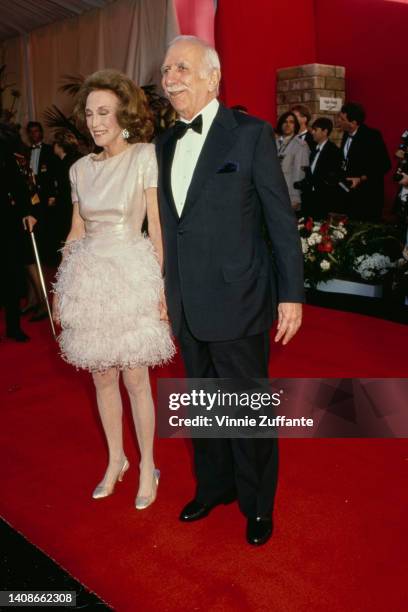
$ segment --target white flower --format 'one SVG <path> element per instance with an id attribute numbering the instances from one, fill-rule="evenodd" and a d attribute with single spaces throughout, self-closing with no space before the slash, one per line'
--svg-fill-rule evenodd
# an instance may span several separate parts
<path id="1" fill-rule="evenodd" d="M 329 261 L 325 259 L 320 262 L 320 266 L 323 271 L 328 271 L 330 269 L 331 265 Z"/>
<path id="2" fill-rule="evenodd" d="M 333 239 L 340 240 L 341 240 L 344 238 L 345 234 L 341 230 L 335 229 L 332 233 Z"/>
<path id="3" fill-rule="evenodd" d="M 302 250 L 303 254 L 306 254 L 308 252 L 309 248 L 307 240 L 305 238 L 301 237 L 301 242 Z"/>
<path id="4" fill-rule="evenodd" d="M 314 232 L 308 237 L 307 241 L 310 246 L 312 246 L 321 242 L 322 238 L 322 235 L 318 233 Z"/>
<path id="5" fill-rule="evenodd" d="M 353 269 L 365 280 L 370 280 L 376 277 L 385 276 L 391 268 L 395 267 L 395 262 L 391 262 L 390 257 L 377 253 L 370 255 L 362 255 L 356 258 L 353 264 Z"/>

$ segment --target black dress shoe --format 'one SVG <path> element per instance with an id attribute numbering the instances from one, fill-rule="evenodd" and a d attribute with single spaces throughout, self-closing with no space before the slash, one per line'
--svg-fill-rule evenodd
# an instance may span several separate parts
<path id="1" fill-rule="evenodd" d="M 215 506 L 222 504 L 226 505 L 233 502 L 236 498 L 235 494 L 225 496 L 218 501 L 211 504 L 205 504 L 195 499 L 189 502 L 183 509 L 179 516 L 179 520 L 183 522 L 191 522 L 199 520 L 206 517 Z"/>
<path id="2" fill-rule="evenodd" d="M 270 538 L 272 534 L 273 530 L 273 522 L 271 518 L 267 518 L 257 517 L 256 519 L 248 518 L 246 535 L 248 543 L 252 545 L 258 546 L 266 543 Z"/>
<path id="3" fill-rule="evenodd" d="M 7 332 L 7 337 L 12 339 L 18 342 L 26 342 L 30 340 L 30 337 L 21 330 L 16 330 L 18 331 L 11 332 Z"/>

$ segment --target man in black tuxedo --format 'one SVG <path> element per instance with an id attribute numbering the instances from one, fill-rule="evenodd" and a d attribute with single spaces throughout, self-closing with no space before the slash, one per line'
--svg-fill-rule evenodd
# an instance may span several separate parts
<path id="1" fill-rule="evenodd" d="M 306 184 L 302 194 L 302 202 L 304 202 L 304 209 L 305 214 L 315 219 L 325 219 L 330 212 L 341 212 L 341 207 L 338 184 L 341 174 L 342 157 L 340 149 L 328 139 L 333 129 L 333 124 L 331 120 L 326 117 L 322 117 L 315 120 L 312 126 L 312 134 L 315 144 L 315 148 L 311 155 L 310 162 L 310 166 L 306 178 Z"/>
<path id="2" fill-rule="evenodd" d="M 41 221 L 37 229 L 40 249 L 46 262 L 53 264 L 56 263 L 55 243 L 54 234 L 57 231 L 55 218 L 57 169 L 58 160 L 53 151 L 51 146 L 43 142 L 43 128 L 40 122 L 34 121 L 30 121 L 26 127 L 27 136 L 30 143 L 30 154 L 29 163 L 34 175 L 38 194 L 40 199 Z M 46 314 L 42 312 L 40 318 Z"/>
<path id="3" fill-rule="evenodd" d="M 5 308 L 6 330 L 6 336 L 20 342 L 24 342 L 30 339 L 20 327 L 20 293 L 24 275 L 24 263 L 22 254 L 24 249 L 24 233 L 27 229 L 31 232 L 37 220 L 31 204 L 29 191 L 24 179 L 20 172 L 14 156 L 8 145 L 7 139 L 0 138 L 0 210 L 3 232 L 0 244 L 0 261 L 3 262 L 2 302 Z M 0 126 L 0 130 L 2 137 L 4 133 Z"/>
<path id="4" fill-rule="evenodd" d="M 346 173 L 350 187 L 350 192 L 344 196 L 344 209 L 350 218 L 363 221 L 380 222 L 384 205 L 384 177 L 391 167 L 391 162 L 384 142 L 381 133 L 377 130 L 364 125 L 365 115 L 364 108 L 359 104 L 351 102 L 343 105 L 338 120 L 339 126 L 344 132 L 341 147 L 343 155 L 343 167 Z"/>
<path id="5" fill-rule="evenodd" d="M 262 216 L 269 231 L 277 270 L 278 310 L 278 330 L 274 340 L 287 343 L 300 327 L 303 296 L 303 263 L 299 237 L 286 186 L 279 164 L 273 132 L 269 124 L 250 116 L 226 108 L 217 101 L 220 72 L 219 60 L 215 50 L 195 37 L 178 37 L 169 47 L 162 68 L 164 90 L 181 120 L 157 142 L 159 169 L 159 197 L 164 249 L 166 301 L 172 328 L 179 341 L 188 377 L 201 378 L 268 378 L 269 332 L 275 309 L 272 293 L 270 254 L 262 236 Z M 264 544 L 272 534 L 272 511 L 277 478 L 277 445 L 274 439 L 193 439 L 197 482 L 196 496 L 181 512 L 180 519 L 187 522 L 204 518 L 217 504 L 227 503 L 237 497 L 241 510 L 247 518 L 247 541 L 252 544 Z"/>

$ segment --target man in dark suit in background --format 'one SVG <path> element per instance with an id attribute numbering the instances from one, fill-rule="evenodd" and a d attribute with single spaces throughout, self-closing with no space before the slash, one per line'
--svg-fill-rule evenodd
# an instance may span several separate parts
<path id="1" fill-rule="evenodd" d="M 57 159 L 51 146 L 43 142 L 43 128 L 40 122 L 34 121 L 30 121 L 26 127 L 27 136 L 30 143 L 30 154 L 29 163 L 34 175 L 38 194 L 40 199 L 41 219 L 37 230 L 40 249 L 46 262 L 52 264 L 56 263 L 56 255 L 54 246 L 55 242 L 53 236 L 56 231 L 56 212 L 54 208 L 56 204 Z"/>
<path id="2" fill-rule="evenodd" d="M 325 219 L 330 212 L 337 212 L 341 211 L 340 197 L 338 183 L 340 179 L 342 159 L 341 150 L 333 143 L 328 139 L 333 129 L 333 122 L 324 116 L 315 120 L 312 126 L 312 134 L 315 144 L 315 148 L 311 155 L 309 168 L 306 180 L 306 186 L 301 197 L 304 204 L 305 214 L 316 219 Z"/>
<path id="3" fill-rule="evenodd" d="M 20 172 L 14 156 L 8 144 L 6 130 L 0 126 L 0 211 L 2 222 L 2 238 L 0 242 L 0 260 L 3 264 L 2 301 L 5 308 L 6 330 L 6 336 L 20 342 L 24 342 L 30 339 L 20 327 L 20 293 L 24 275 L 24 263 L 23 258 L 25 231 L 31 231 L 36 223 L 36 217 L 37 211 L 33 211 L 31 204 L 29 191 L 25 181 Z"/>
<path id="4" fill-rule="evenodd" d="M 51 207 L 55 204 L 56 186 L 56 175 L 57 159 L 53 151 L 51 146 L 43 142 L 43 128 L 40 122 L 34 121 L 30 121 L 26 127 L 27 136 L 30 143 L 30 157 L 29 161 L 35 177 L 39 195 L 42 205 Z"/>
<path id="5" fill-rule="evenodd" d="M 380 222 L 384 205 L 384 177 L 391 167 L 391 162 L 384 142 L 381 133 L 377 130 L 364 125 L 365 115 L 364 108 L 359 104 L 350 102 L 343 105 L 338 118 L 339 127 L 344 131 L 341 147 L 343 155 L 343 165 L 350 187 L 350 192 L 344 196 L 344 209 L 350 218 L 363 221 Z"/>
<path id="6" fill-rule="evenodd" d="M 250 116 L 223 107 L 217 100 L 220 77 L 219 59 L 214 49 L 196 37 L 179 37 L 169 46 L 162 68 L 164 90 L 181 120 L 160 139 L 157 145 L 159 165 L 159 196 L 164 248 L 165 284 L 168 313 L 175 334 L 179 340 L 188 378 L 268 378 L 269 332 L 274 316 L 270 256 L 262 234 L 263 217 L 271 239 L 277 271 L 278 313 L 278 330 L 274 340 L 286 344 L 300 327 L 303 296 L 303 263 L 299 237 L 285 182 L 279 164 L 273 132 L 269 124 Z M 202 519 L 218 504 L 230 502 L 237 495 L 240 509 L 247 518 L 247 542 L 257 545 L 265 543 L 272 533 L 272 512 L 277 479 L 277 441 L 273 439 L 193 439 L 197 488 L 195 498 L 181 511 L 180 520 L 187 522 Z"/>

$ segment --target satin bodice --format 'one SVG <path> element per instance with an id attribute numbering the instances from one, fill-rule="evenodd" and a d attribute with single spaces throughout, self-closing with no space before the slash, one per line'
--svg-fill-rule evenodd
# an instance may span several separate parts
<path id="1" fill-rule="evenodd" d="M 85 223 L 86 237 L 90 239 L 109 236 L 113 238 L 126 238 L 130 235 L 140 235 L 142 224 L 146 214 L 146 203 L 145 190 L 152 187 L 157 187 L 157 165 L 154 145 L 145 143 L 134 144 L 115 156 L 102 160 L 91 154 L 80 159 L 70 168 L 70 176 L 73 202 L 78 202 L 80 214 Z"/>

